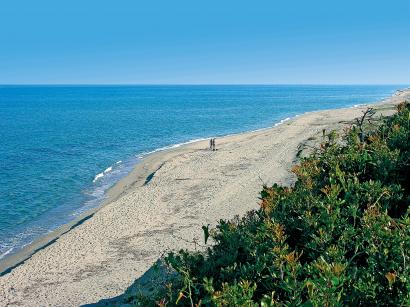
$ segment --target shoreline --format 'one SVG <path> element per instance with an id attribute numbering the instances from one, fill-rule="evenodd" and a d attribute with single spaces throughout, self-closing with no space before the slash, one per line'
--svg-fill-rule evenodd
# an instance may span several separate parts
<path id="1" fill-rule="evenodd" d="M 66 235 L 71 233 L 74 229 L 78 231 L 79 226 L 89 223 L 99 213 L 105 210 L 115 210 L 114 203 L 132 194 L 135 189 L 145 186 L 149 177 L 161 180 L 161 178 L 156 176 L 157 172 L 162 171 L 161 168 L 164 164 L 177 158 L 181 159 L 193 154 L 204 154 L 210 151 L 203 149 L 208 147 L 208 139 L 191 142 L 172 148 L 178 144 L 172 145 L 170 149 L 157 150 L 144 156 L 143 160 L 135 165 L 130 173 L 120 180 L 106 192 L 106 197 L 102 204 L 95 208 L 81 214 L 73 221 L 58 228 L 58 229 L 27 246 L 20 251 L 5 258 L 0 261 L 0 279 L 7 277 L 26 262 L 41 251 L 44 251 Z M 398 91 L 392 96 L 373 103 L 347 108 L 307 112 L 293 117 L 281 124 L 255 130 L 218 137 L 217 142 L 217 147 L 229 146 L 236 143 L 241 142 L 245 139 L 248 143 L 253 138 L 257 138 L 273 134 L 283 133 L 294 123 L 310 117 L 321 116 L 329 113 L 333 114 L 350 110 L 357 113 L 368 106 L 384 106 L 391 107 L 398 103 L 399 101 L 410 97 L 410 89 L 406 88 Z M 187 180 L 183 178 L 174 180 Z M 112 208 L 106 209 L 110 204 Z M 284 175 L 285 180 L 290 180 Z"/>
<path id="2" fill-rule="evenodd" d="M 93 215 L 107 205 L 115 201 L 126 194 L 128 190 L 138 184 L 140 185 L 152 174 L 156 172 L 163 158 L 161 154 L 168 156 L 167 153 L 172 157 L 172 153 L 176 151 L 175 155 L 180 154 L 178 149 L 183 150 L 190 146 L 199 143 L 204 143 L 206 147 L 210 137 L 194 139 L 175 144 L 164 146 L 146 153 L 142 153 L 137 157 L 142 160 L 133 165 L 128 173 L 104 192 L 105 196 L 101 201 L 99 205 L 94 208 L 84 211 L 71 221 L 63 224 L 50 232 L 43 235 L 34 241 L 26 245 L 16 252 L 10 255 L 6 255 L 0 259 L 0 277 L 4 276 L 29 259 L 36 253 L 52 244 L 62 236 L 71 230 L 80 225 L 86 220 L 92 218 Z M 361 104 L 340 108 L 310 111 L 306 112 L 282 119 L 270 126 L 242 132 L 214 136 L 221 139 L 255 133 L 272 129 L 278 126 L 302 116 L 313 113 L 328 111 L 334 111 L 347 108 L 359 108 L 365 106 L 375 106 L 387 103 L 395 97 L 405 94 L 410 91 L 410 87 L 396 90 L 392 95 L 370 103 Z M 152 166 L 148 168 L 142 164 L 147 164 Z M 150 162 L 151 159 L 156 162 Z M 132 177 L 131 181 L 128 177 Z M 159 155 L 162 157 L 155 157 Z"/>
<path id="3" fill-rule="evenodd" d="M 133 165 L 131 170 L 122 178 L 116 182 L 109 188 L 105 192 L 105 196 L 99 205 L 94 208 L 84 211 L 71 221 L 63 224 L 55 229 L 32 242 L 26 245 L 16 252 L 5 256 L 0 259 L 0 277 L 9 273 L 15 268 L 22 264 L 29 259 L 36 253 L 54 243 L 60 237 L 81 224 L 93 216 L 97 212 L 105 206 L 125 195 L 129 189 L 136 185 L 135 177 L 134 175 L 130 187 L 130 180 L 126 179 L 134 173 L 139 173 L 138 178 L 138 184 L 147 183 L 148 177 L 154 174 L 160 168 L 163 157 L 157 157 L 153 155 L 169 153 L 170 154 L 175 151 L 196 143 L 208 143 L 210 138 L 200 138 L 197 139 L 162 147 L 146 153 L 143 153 L 138 156 L 141 160 Z M 275 128 L 276 127 L 295 118 L 311 112 L 321 112 L 319 111 L 312 111 L 285 118 L 271 126 L 248 131 L 216 136 L 219 139 L 255 133 Z M 155 161 L 152 166 L 152 169 L 144 166 L 138 167 L 141 164 L 151 164 L 145 160 L 151 159 Z M 176 152 L 175 155 L 181 154 Z"/>

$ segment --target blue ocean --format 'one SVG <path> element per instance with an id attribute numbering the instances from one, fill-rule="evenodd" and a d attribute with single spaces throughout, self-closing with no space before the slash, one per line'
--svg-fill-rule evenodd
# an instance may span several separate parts
<path id="1" fill-rule="evenodd" d="M 107 189 L 131 170 L 147 153 L 197 139 L 242 132 L 272 126 L 283 119 L 309 111 L 347 107 L 376 101 L 389 96 L 403 86 L 276 86 L 214 85 L 182 86 L 0 86 L 0 258 L 13 253 L 43 235 L 72 220 L 81 213 L 100 204 Z"/>

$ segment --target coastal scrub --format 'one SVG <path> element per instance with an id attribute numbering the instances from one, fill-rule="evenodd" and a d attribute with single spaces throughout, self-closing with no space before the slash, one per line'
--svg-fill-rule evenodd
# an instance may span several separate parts
<path id="1" fill-rule="evenodd" d="M 376 124 L 371 119 L 373 112 L 367 113 L 339 137 L 333 132 L 324 135 L 323 143 L 310 155 L 293 168 L 298 180 L 292 188 L 276 185 L 263 187 L 260 199 L 260 209 L 248 212 L 246 216 L 228 221 L 221 220 L 214 230 L 203 226 L 207 241 L 214 241 L 205 252 L 191 252 L 183 250 L 177 253 L 171 253 L 164 259 L 174 273 L 165 287 L 158 290 L 154 298 L 144 298 L 144 304 L 167 306 L 273 306 L 293 305 L 316 306 L 368 305 L 404 306 L 410 304 L 410 219 L 409 215 L 410 189 L 409 167 L 410 159 L 410 107 L 408 103 L 398 105 L 398 113 Z M 138 305 L 142 298 L 132 297 L 131 301 Z"/>

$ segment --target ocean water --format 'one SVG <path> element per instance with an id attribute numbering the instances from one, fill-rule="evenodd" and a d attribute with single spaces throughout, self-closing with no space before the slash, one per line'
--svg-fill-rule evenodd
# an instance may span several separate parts
<path id="1" fill-rule="evenodd" d="M 136 163 L 147 153 L 197 139 L 242 132 L 272 126 L 283 119 L 314 110 L 337 108 L 372 102 L 391 95 L 402 86 L 244 86 L 199 86 L 0 86 L 0 258 L 13 253 L 34 240 L 73 219 L 79 214 L 100 204 L 107 189 L 129 172 Z"/>

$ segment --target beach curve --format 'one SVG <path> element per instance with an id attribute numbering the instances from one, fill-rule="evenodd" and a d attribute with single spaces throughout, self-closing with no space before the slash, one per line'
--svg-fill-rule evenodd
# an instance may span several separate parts
<path id="1" fill-rule="evenodd" d="M 29 259 L 0 278 L 0 305 L 76 305 L 95 302 L 122 293 L 133 281 L 144 273 L 165 251 L 177 248 L 195 248 L 193 242 L 202 238 L 201 226 L 208 223 L 212 225 L 221 218 L 232 218 L 258 206 L 258 194 L 263 183 L 270 184 L 274 183 L 291 184 L 294 179 L 289 171 L 296 155 L 299 144 L 321 133 L 323 129 L 339 128 L 360 115 L 366 106 L 308 113 L 286 121 L 276 127 L 217 139 L 217 152 L 207 151 L 208 141 L 201 141 L 149 155 L 125 178 L 109 191 L 105 205 L 86 220 L 62 233 L 53 243 L 39 250 Z M 393 105 L 410 97 L 408 89 L 376 105 L 385 116 L 393 112 Z M 147 179 L 152 173 L 150 180 L 146 183 Z"/>

